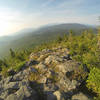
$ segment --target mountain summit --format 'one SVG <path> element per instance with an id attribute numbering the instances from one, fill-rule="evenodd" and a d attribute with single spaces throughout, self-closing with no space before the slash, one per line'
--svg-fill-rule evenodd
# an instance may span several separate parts
<path id="1" fill-rule="evenodd" d="M 82 70 L 80 66 L 81 63 L 73 61 L 69 55 L 69 51 L 67 48 L 57 47 L 59 48 L 45 49 L 40 52 L 35 53 L 31 53 L 30 58 L 29 56 L 29 61 L 25 63 L 24 67 L 20 72 L 16 73 L 14 73 L 13 69 L 8 70 L 8 72 L 11 76 L 7 78 L 3 78 L 0 82 L 0 99 L 3 100 L 70 100 L 91 100 L 91 98 L 83 93 L 82 92 L 80 88 L 84 81 L 84 77 L 85 79 L 87 76 L 87 72 L 86 70 Z"/>

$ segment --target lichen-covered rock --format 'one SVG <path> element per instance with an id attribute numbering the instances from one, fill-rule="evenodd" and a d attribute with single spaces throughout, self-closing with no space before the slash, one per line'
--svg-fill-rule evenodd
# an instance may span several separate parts
<path id="1" fill-rule="evenodd" d="M 8 96 L 5 100 L 19 100 L 19 98 L 16 98 L 18 97 L 14 94 L 12 94 Z"/>
<path id="2" fill-rule="evenodd" d="M 35 67 L 38 69 L 43 72 L 47 71 L 47 69 L 46 65 L 42 64 L 44 63 L 40 63 Z"/>
<path id="3" fill-rule="evenodd" d="M 32 90 L 31 88 L 25 85 L 26 86 L 21 86 L 19 90 L 16 92 L 17 98 L 21 99 L 19 100 L 24 100 L 24 98 L 27 98 L 31 96 L 33 91 Z"/>
<path id="4" fill-rule="evenodd" d="M 61 91 L 55 91 L 53 94 L 56 96 L 57 100 L 65 100 L 65 99 L 60 92 Z"/>
<path id="5" fill-rule="evenodd" d="M 93 99 L 82 93 L 77 93 L 79 94 L 76 94 L 72 96 L 72 100 L 93 100 Z"/>
<path id="6" fill-rule="evenodd" d="M 59 62 L 63 62 L 63 59 L 62 58 L 55 55 L 52 55 L 48 56 L 45 60 L 45 64 L 47 64 L 47 65 L 52 63 L 56 63 L 57 64 Z"/>
<path id="7" fill-rule="evenodd" d="M 10 89 L 11 90 L 12 88 L 12 91 L 16 89 L 19 89 L 19 82 L 9 82 L 8 84 L 4 84 L 4 88 L 5 90 L 9 90 Z"/>
<path id="8" fill-rule="evenodd" d="M 36 53 L 32 53 L 29 58 L 29 61 L 26 62 L 24 69 L 17 73 L 11 73 L 14 71 L 9 70 L 9 74 L 13 75 L 6 78 L 2 78 L 2 79 L 0 82 L 0 99 L 3 100 L 89 100 L 90 97 L 87 96 L 81 93 L 79 93 L 78 88 L 84 80 L 87 75 L 87 71 L 85 67 L 85 70 L 81 68 L 79 62 L 77 62 L 71 59 L 71 57 L 67 54 L 69 54 L 68 51 L 70 51 L 66 48 L 58 47 L 60 48 L 53 48 L 52 50 L 46 49 Z M 91 98 L 90 100 L 92 100 Z"/>
<path id="9" fill-rule="evenodd" d="M 40 79 L 36 81 L 39 83 L 42 83 L 40 84 L 46 83 L 47 78 L 45 76 L 41 76 L 43 77 L 40 77 Z"/>

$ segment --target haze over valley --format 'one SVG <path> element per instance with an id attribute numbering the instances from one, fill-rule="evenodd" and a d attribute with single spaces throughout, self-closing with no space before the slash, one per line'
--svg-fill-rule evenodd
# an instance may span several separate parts
<path id="1" fill-rule="evenodd" d="M 33 48 L 34 46 L 42 44 L 42 43 L 56 39 L 59 35 L 62 36 L 65 34 L 67 34 L 68 35 L 71 29 L 74 33 L 75 34 L 79 35 L 80 34 L 84 31 L 87 30 L 91 30 L 95 33 L 97 30 L 97 28 L 93 26 L 89 25 L 85 25 L 76 23 L 65 23 L 67 24 L 63 23 L 65 24 L 48 25 L 46 25 L 36 29 L 28 28 L 30 29 L 25 29 L 15 33 L 14 35 L 0 37 L 0 53 L 1 57 L 8 55 L 6 56 L 8 56 L 10 48 L 14 49 L 14 50 Z"/>

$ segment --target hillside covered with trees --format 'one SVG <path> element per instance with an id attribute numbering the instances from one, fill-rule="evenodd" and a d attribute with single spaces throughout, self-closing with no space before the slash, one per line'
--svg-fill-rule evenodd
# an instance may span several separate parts
<path id="1" fill-rule="evenodd" d="M 82 24 L 75 23 L 69 24 L 71 23 L 67 24 L 66 23 L 64 24 L 50 25 L 46 25 L 38 28 L 36 29 L 25 29 L 22 31 L 16 33 L 15 35 L 11 36 L 0 37 L 0 58 L 4 57 L 4 56 L 8 55 L 10 47 L 11 48 L 15 50 L 17 49 L 18 50 L 26 49 L 27 48 L 31 48 L 41 44 L 45 42 L 51 41 L 55 39 L 56 39 L 56 37 L 60 35 L 61 36 L 63 36 L 65 34 L 69 35 L 68 34 L 70 30 L 73 30 L 73 33 L 77 35 L 80 34 L 81 34 L 82 31 L 87 30 L 93 30 L 94 33 L 98 32 L 97 31 L 96 27 L 91 26 Z"/>
<path id="2" fill-rule="evenodd" d="M 7 58 L 0 60 L 0 73 L 1 77 L 6 77 L 11 76 L 9 72 L 9 69 L 13 70 L 13 72 L 17 73 L 22 70 L 25 66 L 26 62 L 30 61 L 29 60 L 29 56 L 31 53 L 35 53 L 34 54 L 42 51 L 43 50 L 50 49 L 48 50 L 53 50 L 53 48 L 57 48 L 59 47 L 63 48 L 67 48 L 71 57 L 71 59 L 75 60 L 76 61 L 81 63 L 80 66 L 82 68 L 86 70 L 87 72 L 87 77 L 84 76 L 84 73 L 82 77 L 84 78 L 85 84 L 85 85 L 91 93 L 95 94 L 94 96 L 94 100 L 100 100 L 100 31 L 98 31 L 98 34 L 93 33 L 95 32 L 85 30 L 87 31 L 83 31 L 80 35 L 76 35 L 72 32 L 74 31 L 70 31 L 68 35 L 65 34 L 62 36 L 59 35 L 56 39 L 42 44 L 31 49 L 24 50 L 20 51 L 12 51 L 14 50 L 10 49 L 10 54 L 9 58 Z M 37 60 L 37 58 L 34 58 L 34 60 Z M 78 75 L 80 75 L 79 72 Z M 46 57 L 48 56 L 47 54 Z M 32 77 L 34 77 L 33 75 Z M 84 91 L 84 88 L 83 89 Z"/>

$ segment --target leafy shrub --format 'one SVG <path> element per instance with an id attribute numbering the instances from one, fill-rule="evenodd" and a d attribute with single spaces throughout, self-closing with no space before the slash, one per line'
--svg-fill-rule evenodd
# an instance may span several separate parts
<path id="1" fill-rule="evenodd" d="M 100 96 L 98 97 L 94 97 L 94 100 L 100 100 Z"/>
<path id="2" fill-rule="evenodd" d="M 82 59 L 83 57 L 83 63 L 85 63 L 89 68 L 93 68 L 94 66 L 98 66 L 99 58 L 98 60 L 98 55 L 96 55 L 92 53 L 88 52 L 88 53 L 83 54 Z"/>
<path id="3" fill-rule="evenodd" d="M 99 68 L 95 68 L 95 67 L 91 69 L 87 80 L 86 83 L 87 81 L 87 86 L 88 88 L 93 90 L 93 91 L 99 95 L 100 95 L 100 69 Z"/>
<path id="4" fill-rule="evenodd" d="M 75 59 L 77 61 L 78 61 L 82 62 L 83 60 L 82 56 L 81 55 L 77 55 L 72 58 Z"/>
<path id="5" fill-rule="evenodd" d="M 25 63 L 27 62 L 23 61 L 25 62 L 21 62 L 15 66 L 14 70 L 15 68 L 15 71 L 19 72 L 17 71 L 23 70 L 21 69 L 25 67 Z"/>

